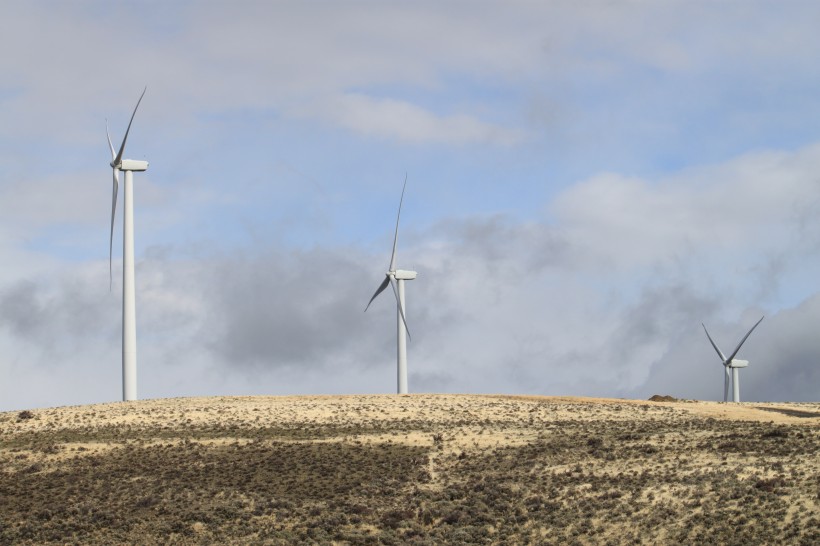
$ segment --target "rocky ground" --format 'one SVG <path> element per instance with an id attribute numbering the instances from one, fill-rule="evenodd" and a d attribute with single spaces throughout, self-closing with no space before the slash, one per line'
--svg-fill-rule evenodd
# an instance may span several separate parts
<path id="1" fill-rule="evenodd" d="M 0 413 L 0 544 L 20 544 L 546 544 L 820 544 L 820 404 L 608 400 L 604 399 L 462 395 L 376 396 L 227 397 L 156 400 Z"/>

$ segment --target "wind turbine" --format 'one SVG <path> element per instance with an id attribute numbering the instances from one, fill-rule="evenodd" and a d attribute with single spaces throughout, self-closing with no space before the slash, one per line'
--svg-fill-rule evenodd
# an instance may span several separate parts
<path id="1" fill-rule="evenodd" d="M 406 342 L 410 336 L 405 313 L 405 296 L 404 281 L 414 280 L 417 276 L 417 271 L 397 270 L 395 267 L 398 229 L 401 209 L 407 179 L 406 175 L 402 191 L 397 218 L 392 251 L 389 267 L 384 279 L 373 295 L 365 308 L 365 313 L 376 297 L 390 285 L 393 290 L 397 303 L 397 394 L 407 394 L 407 365 Z"/>
<path id="2" fill-rule="evenodd" d="M 727 359 L 712 339 L 703 323 L 702 325 L 710 342 L 722 361 L 725 373 L 724 380 L 724 402 L 728 402 L 728 394 L 730 380 L 733 388 L 733 402 L 740 402 L 739 375 L 738 369 L 748 367 L 749 361 L 734 358 L 737 354 L 743 344 L 752 332 L 760 323 L 766 317 L 762 317 L 746 334 L 728 358 Z M 731 370 L 731 379 L 730 376 L 730 368 Z"/>
<path id="3" fill-rule="evenodd" d="M 122 332 L 122 363 L 123 401 L 132 401 L 137 399 L 136 327 L 135 308 L 134 240 L 133 203 L 133 172 L 147 171 L 148 161 L 122 159 L 127 139 L 135 114 L 148 87 L 141 95 L 133 112 L 124 137 L 118 152 L 114 150 L 106 121 L 106 127 L 109 146 L 112 156 L 111 166 L 113 171 L 113 189 L 109 256 L 110 290 L 113 278 L 112 273 L 112 256 L 114 223 L 119 181 L 119 172 L 124 171 L 123 252 L 123 309 Z"/>

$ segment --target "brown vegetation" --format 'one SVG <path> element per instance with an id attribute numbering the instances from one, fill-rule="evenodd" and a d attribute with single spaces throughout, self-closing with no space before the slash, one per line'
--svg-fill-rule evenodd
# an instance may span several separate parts
<path id="1" fill-rule="evenodd" d="M 652 402 L 561 398 L 430 395 L 403 396 L 259 397 L 162 400 L 0 413 L 0 543 L 29 544 L 198 544 L 221 543 L 286 544 L 591 544 L 697 543 L 701 544 L 820 543 L 820 459 L 820 404 L 725 404 L 685 401 Z"/>

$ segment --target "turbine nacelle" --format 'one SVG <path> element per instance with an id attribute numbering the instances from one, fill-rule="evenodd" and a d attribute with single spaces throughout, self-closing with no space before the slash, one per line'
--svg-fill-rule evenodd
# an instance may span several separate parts
<path id="1" fill-rule="evenodd" d="M 386 273 L 390 276 L 392 276 L 397 280 L 412 280 L 416 279 L 418 273 L 416 271 L 400 270 L 395 271 Z"/>
<path id="2" fill-rule="evenodd" d="M 748 367 L 749 363 L 749 360 L 734 359 L 728 363 L 728 367 L 731 368 L 743 368 Z"/>
<path id="3" fill-rule="evenodd" d="M 146 171 L 149 165 L 147 161 L 125 159 L 121 160 L 119 164 L 115 164 L 113 161 L 109 164 L 112 168 L 117 169 L 121 171 L 128 171 L 139 172 Z"/>

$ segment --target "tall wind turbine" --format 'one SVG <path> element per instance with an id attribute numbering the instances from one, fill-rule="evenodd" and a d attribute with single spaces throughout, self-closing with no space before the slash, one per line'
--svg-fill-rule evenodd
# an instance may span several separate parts
<path id="1" fill-rule="evenodd" d="M 122 361 L 123 401 L 132 401 L 137 399 L 136 327 L 135 308 L 134 242 L 133 201 L 133 172 L 147 171 L 149 162 L 122 158 L 133 119 L 147 88 L 141 95 L 133 112 L 119 150 L 115 152 L 107 127 L 107 136 L 112 158 L 110 165 L 113 171 L 113 188 L 109 258 L 110 280 L 110 290 L 113 277 L 111 264 L 112 256 L 114 223 L 119 183 L 119 172 L 124 171 L 123 252 L 123 310 L 122 333 Z"/>
<path id="2" fill-rule="evenodd" d="M 747 367 L 749 363 L 747 360 L 734 359 L 743 344 L 753 331 L 765 317 L 761 317 L 755 324 L 746 334 L 728 358 L 727 359 L 712 339 L 703 323 L 701 323 L 711 344 L 721 359 L 725 371 L 724 380 L 724 402 L 728 401 L 728 394 L 730 380 L 733 388 L 733 402 L 740 402 L 739 375 L 738 369 Z M 730 368 L 731 370 L 731 380 L 730 377 Z"/>
<path id="3" fill-rule="evenodd" d="M 398 228 L 402 203 L 407 180 L 407 175 L 403 186 L 397 218 L 392 251 L 389 267 L 384 279 L 373 295 L 365 308 L 365 313 L 376 297 L 390 285 L 393 290 L 397 303 L 397 394 L 407 394 L 407 365 L 406 342 L 410 336 L 406 321 L 405 308 L 405 296 L 404 281 L 414 280 L 417 276 L 417 272 L 397 269 L 395 268 Z"/>

